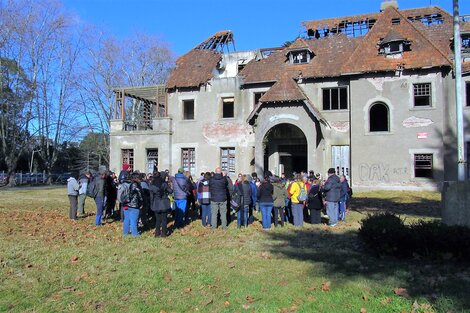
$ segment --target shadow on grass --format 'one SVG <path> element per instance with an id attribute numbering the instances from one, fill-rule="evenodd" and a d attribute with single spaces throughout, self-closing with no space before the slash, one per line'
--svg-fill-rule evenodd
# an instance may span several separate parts
<path id="1" fill-rule="evenodd" d="M 270 247 L 270 252 L 282 258 L 288 258 L 312 263 L 311 277 L 328 277 L 334 283 L 339 284 L 355 281 L 365 281 L 369 288 L 391 285 L 385 292 L 393 297 L 393 288 L 405 288 L 412 299 L 425 298 L 432 303 L 436 311 L 461 310 L 470 310 L 470 298 L 467 293 L 470 288 L 470 274 L 466 265 L 449 262 L 435 262 L 423 260 L 403 260 L 390 257 L 380 258 L 373 255 L 363 245 L 357 234 L 357 231 L 336 229 L 333 233 L 330 229 L 314 228 L 316 229 L 303 229 L 286 232 L 272 232 L 268 234 L 274 242 Z"/>
<path id="2" fill-rule="evenodd" d="M 373 198 L 359 196 L 351 198 L 349 209 L 363 214 L 379 212 L 388 212 L 400 215 L 406 214 L 421 217 L 436 218 L 440 218 L 440 208 L 441 202 L 438 200 L 433 200 L 422 198 L 416 198 L 416 201 L 405 203 L 401 202 L 402 198 L 396 197 L 387 199 Z"/>

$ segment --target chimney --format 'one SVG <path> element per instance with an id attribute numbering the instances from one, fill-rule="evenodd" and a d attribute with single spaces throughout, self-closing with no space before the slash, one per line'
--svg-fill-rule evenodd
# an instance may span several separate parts
<path id="1" fill-rule="evenodd" d="M 398 4 L 397 0 L 384 0 L 381 4 L 380 9 L 381 13 L 383 11 L 389 7 L 393 7 L 397 9 L 398 11 Z"/>

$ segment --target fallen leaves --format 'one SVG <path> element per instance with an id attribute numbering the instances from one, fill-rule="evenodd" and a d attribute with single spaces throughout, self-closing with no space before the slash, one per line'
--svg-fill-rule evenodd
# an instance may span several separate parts
<path id="1" fill-rule="evenodd" d="M 163 278 L 166 283 L 170 283 L 172 280 L 172 276 L 169 272 L 165 272 L 163 276 Z"/>
<path id="2" fill-rule="evenodd" d="M 360 309 L 360 313 L 366 313 L 367 311 L 367 309 L 363 307 Z"/>
<path id="3" fill-rule="evenodd" d="M 331 288 L 331 282 L 329 281 L 325 281 L 327 282 L 323 282 L 322 285 L 321 290 L 324 292 L 329 292 Z"/>
<path id="4" fill-rule="evenodd" d="M 409 299 L 411 298 L 406 288 L 395 288 L 393 291 L 395 295 L 403 297 Z"/>
<path id="5" fill-rule="evenodd" d="M 75 255 L 71 257 L 70 261 L 73 263 L 77 263 L 79 259 L 79 257 Z"/>

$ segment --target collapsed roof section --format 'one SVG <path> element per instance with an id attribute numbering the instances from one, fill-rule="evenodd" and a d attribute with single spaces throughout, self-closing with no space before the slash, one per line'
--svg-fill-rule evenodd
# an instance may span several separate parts
<path id="1" fill-rule="evenodd" d="M 290 46 L 264 59 L 248 63 L 240 74 L 244 77 L 244 84 L 251 84 L 265 82 L 277 82 L 284 73 L 288 73 L 295 79 L 300 76 L 305 79 L 312 78 L 338 77 L 342 75 L 358 74 L 370 72 L 394 72 L 398 69 L 414 69 L 446 66 L 451 67 L 451 58 L 452 52 L 449 41 L 452 36 L 452 17 L 440 8 L 433 6 L 419 9 L 404 10 L 400 11 L 393 7 L 388 7 L 380 13 L 368 14 L 306 22 L 302 23 L 313 37 L 303 39 L 299 38 Z M 387 58 L 379 52 L 379 45 L 385 40 L 404 40 L 411 45 L 399 58 Z M 304 47 L 314 54 L 309 63 L 291 64 L 286 59 L 286 54 L 293 49 L 303 48 Z M 358 36 L 360 25 L 368 24 L 366 33 Z M 326 36 L 315 35 L 316 30 L 328 28 Z M 353 31 L 345 31 L 347 27 L 358 28 Z"/>
<path id="2" fill-rule="evenodd" d="M 207 83 L 213 76 L 213 70 L 221 60 L 224 48 L 228 48 L 231 43 L 234 47 L 233 35 L 231 31 L 221 31 L 208 38 L 190 51 L 176 60 L 176 68 L 172 71 L 165 87 L 169 90 L 179 88 L 197 88 Z"/>

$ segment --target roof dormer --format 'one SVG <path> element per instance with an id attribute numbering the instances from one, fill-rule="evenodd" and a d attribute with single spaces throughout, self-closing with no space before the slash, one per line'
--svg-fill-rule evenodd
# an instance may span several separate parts
<path id="1" fill-rule="evenodd" d="M 310 62 L 314 55 L 312 51 L 308 48 L 306 47 L 304 48 L 290 49 L 286 54 L 289 64 L 307 64 Z"/>
<path id="2" fill-rule="evenodd" d="M 401 58 L 404 52 L 411 50 L 411 42 L 396 32 L 392 30 L 386 35 L 386 37 L 380 40 L 378 44 L 379 46 L 379 54 L 383 54 L 387 57 L 396 58 Z"/>

